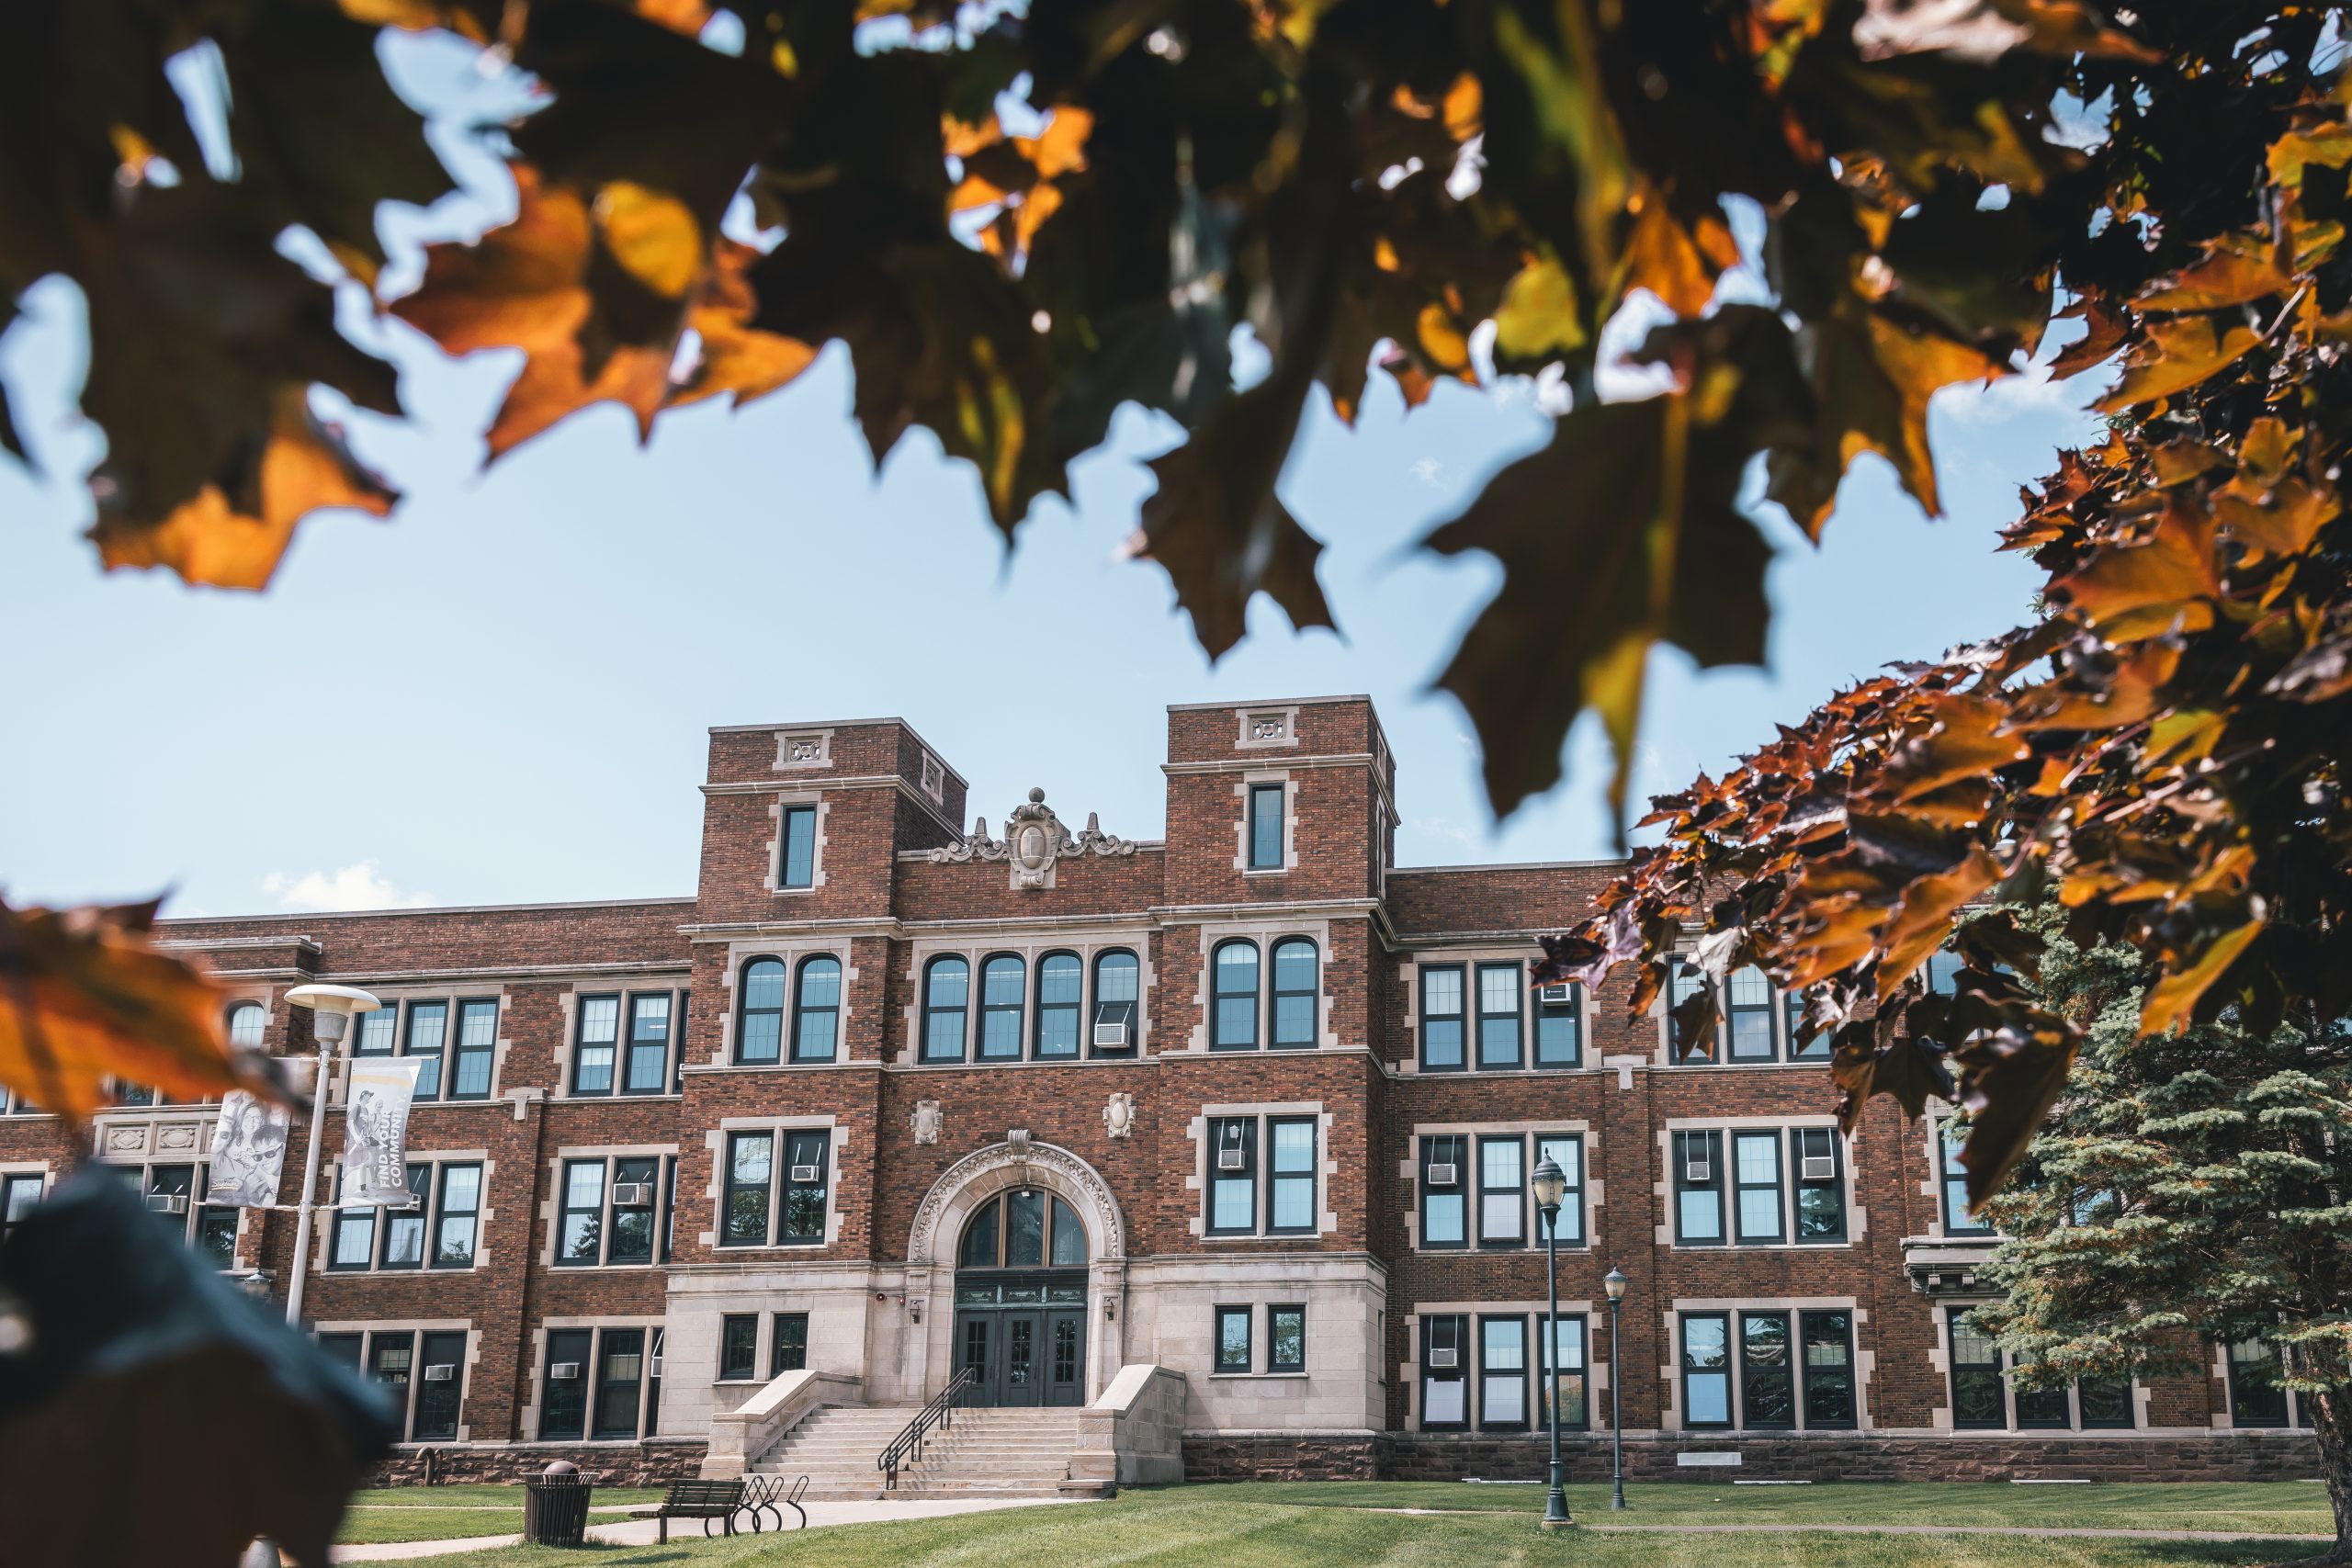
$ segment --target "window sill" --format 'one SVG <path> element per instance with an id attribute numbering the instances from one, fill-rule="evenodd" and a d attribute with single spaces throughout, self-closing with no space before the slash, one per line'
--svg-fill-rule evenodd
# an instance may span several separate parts
<path id="1" fill-rule="evenodd" d="M 1310 1381 L 1310 1374 L 1302 1370 L 1261 1372 L 1214 1371 L 1209 1374 L 1210 1381 L 1301 1382 Z"/>
<path id="2" fill-rule="evenodd" d="M 1725 1252 L 1757 1253 L 1827 1251 L 1851 1249 L 1855 1244 L 1849 1240 L 1800 1243 L 1725 1243 L 1687 1242 L 1678 1240 L 1669 1247 L 1670 1251 L 1701 1253 Z"/>
<path id="3" fill-rule="evenodd" d="M 598 1091 L 572 1091 L 554 1098 L 554 1103 L 608 1103 L 616 1101 L 640 1102 L 681 1100 L 683 1095 L 681 1091 L 661 1090 L 657 1091 L 622 1091 L 618 1092 Z"/>
<path id="4" fill-rule="evenodd" d="M 662 1263 L 657 1261 L 612 1263 L 573 1263 L 556 1260 L 548 1263 L 548 1268 L 568 1274 L 579 1274 L 646 1271 L 662 1267 Z"/>

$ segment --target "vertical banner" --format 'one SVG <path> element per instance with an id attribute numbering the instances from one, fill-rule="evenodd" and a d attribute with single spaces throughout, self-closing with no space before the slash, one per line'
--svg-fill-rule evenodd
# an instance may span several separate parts
<path id="1" fill-rule="evenodd" d="M 404 1169 L 406 1125 L 422 1060 L 412 1058 L 358 1058 L 352 1063 L 347 1089 L 343 1187 L 338 1199 L 343 1205 L 371 1204 L 404 1209 L 413 1201 Z"/>
<path id="2" fill-rule="evenodd" d="M 214 1204 L 262 1208 L 277 1203 L 288 1135 L 289 1115 L 285 1106 L 263 1102 L 243 1090 L 232 1090 L 225 1096 L 212 1142 L 207 1201 Z"/>

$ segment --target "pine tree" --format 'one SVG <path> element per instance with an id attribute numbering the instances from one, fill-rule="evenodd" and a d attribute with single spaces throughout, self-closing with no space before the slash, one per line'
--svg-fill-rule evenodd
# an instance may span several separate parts
<path id="1" fill-rule="evenodd" d="M 1984 1270 L 2007 1296 L 1973 1315 L 2012 1355 L 2021 1389 L 2063 1387 L 2073 1380 L 2205 1372 L 2217 1347 L 2234 1347 L 2249 1396 L 2281 1410 L 2291 1393 L 2314 1433 L 2337 1531 L 2335 1549 L 2312 1563 L 2352 1562 L 2352 1027 L 2306 1014 L 2265 1035 L 2240 1028 L 2227 1011 L 2214 1025 L 2135 1039 L 2150 965 L 2136 950 L 2112 943 L 2084 949 L 2064 936 L 2062 913 L 2053 908 L 2034 917 L 2052 941 L 2034 984 L 2045 1005 L 2073 1016 L 2087 1032 L 2065 1093 L 2031 1145 L 2018 1179 L 1984 1211 L 2007 1238 Z"/>

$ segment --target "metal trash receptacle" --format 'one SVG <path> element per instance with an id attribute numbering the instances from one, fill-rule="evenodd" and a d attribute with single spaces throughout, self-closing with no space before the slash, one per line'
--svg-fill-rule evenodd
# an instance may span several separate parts
<path id="1" fill-rule="evenodd" d="M 524 1537 L 526 1543 L 558 1546 L 582 1546 L 593 1484 L 568 1461 L 558 1461 L 548 1465 L 539 1477 L 526 1479 Z"/>

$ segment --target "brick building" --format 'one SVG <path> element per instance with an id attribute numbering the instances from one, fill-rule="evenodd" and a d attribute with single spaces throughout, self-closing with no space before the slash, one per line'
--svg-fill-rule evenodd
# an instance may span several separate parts
<path id="1" fill-rule="evenodd" d="M 1544 1259 L 1527 1179 L 1547 1152 L 1564 1168 L 1557 1391 L 1577 1474 L 1605 1473 L 1611 1397 L 1621 1397 L 1633 1473 L 1805 1477 L 2290 1475 L 2312 1468 L 2295 1407 L 2218 1349 L 2206 1379 L 2021 1393 L 1964 1319 L 1988 1239 L 1956 1205 L 1936 1121 L 1906 1125 L 1882 1099 L 1849 1142 L 1836 1133 L 1825 1050 L 1759 975 L 1734 976 L 1717 1035 L 1687 1043 L 1605 994 L 1527 985 L 1536 938 L 1584 911 L 1611 865 L 1396 866 L 1395 763 L 1372 705 L 1353 697 L 1170 709 L 1163 842 L 1071 829 L 1040 794 L 967 834 L 967 784 L 900 719 L 724 728 L 711 732 L 698 889 L 686 898 L 175 921 L 167 937 L 227 979 L 234 1034 L 289 1053 L 311 1048 L 289 987 L 330 980 L 379 995 L 347 1049 L 425 1057 L 409 1141 L 413 1209 L 329 1211 L 317 1229 L 305 1313 L 322 1338 L 405 1401 L 404 1466 L 430 1447 L 442 1473 L 510 1475 L 561 1453 L 607 1474 L 693 1473 L 783 1380 L 817 1372 L 838 1402 L 912 1407 L 969 1367 L 978 1404 L 1079 1407 L 1143 1365 L 1172 1372 L 1190 1475 L 1534 1475 L 1542 1459 Z M 96 1154 L 132 1173 L 189 1244 L 286 1292 L 293 1216 L 205 1204 L 210 1110 L 125 1104 L 96 1119 Z M 59 1122 L 14 1106 L 0 1125 L 0 1197 L 17 1213 L 70 1157 Z M 1601 1276 L 1614 1265 L 1632 1278 L 1615 1356 Z M 334 1194 L 341 1111 L 330 1113 L 323 1199 Z M 303 1153 L 298 1126 L 282 1198 L 291 1203 Z"/>

